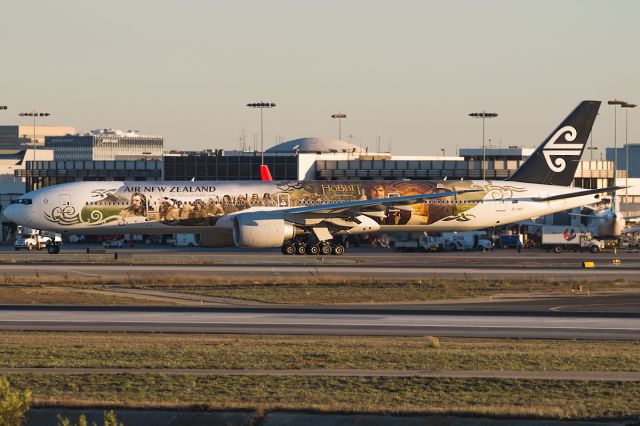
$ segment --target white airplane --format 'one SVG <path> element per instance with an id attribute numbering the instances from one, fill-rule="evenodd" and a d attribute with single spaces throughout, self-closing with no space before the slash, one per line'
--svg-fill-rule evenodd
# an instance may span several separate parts
<path id="1" fill-rule="evenodd" d="M 111 182 L 79 182 L 56 185 L 27 193 L 4 210 L 6 218 L 23 226 L 68 234 L 154 234 L 199 233 L 203 245 L 214 246 L 234 245 L 241 247 L 281 247 L 284 254 L 342 254 L 345 248 L 333 238 L 342 235 L 401 232 L 432 232 L 476 230 L 499 226 L 598 202 L 602 193 L 616 189 L 580 190 L 570 186 L 600 105 L 600 101 L 583 101 L 544 141 L 511 177 L 504 181 L 452 181 L 287 181 Z M 59 253 L 59 245 L 50 245 L 49 253 Z"/>
<path id="2" fill-rule="evenodd" d="M 614 190 L 611 199 L 602 199 L 603 202 L 613 203 L 611 207 L 600 210 L 596 210 L 590 206 L 583 206 L 594 213 L 570 213 L 570 215 L 588 218 L 589 222 L 587 226 L 594 229 L 592 234 L 597 237 L 607 239 L 616 239 L 626 234 L 640 232 L 640 228 L 637 224 L 633 224 L 627 221 L 632 219 L 636 219 L 640 217 L 636 215 L 632 216 L 625 216 L 620 213 L 620 201 Z"/>

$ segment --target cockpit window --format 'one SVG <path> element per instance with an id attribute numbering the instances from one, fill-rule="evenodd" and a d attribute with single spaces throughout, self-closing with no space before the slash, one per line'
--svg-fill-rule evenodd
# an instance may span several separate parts
<path id="1" fill-rule="evenodd" d="M 32 203 L 32 199 L 26 198 L 21 198 L 23 199 L 14 200 L 12 203 L 12 204 L 16 204 L 31 205 Z"/>

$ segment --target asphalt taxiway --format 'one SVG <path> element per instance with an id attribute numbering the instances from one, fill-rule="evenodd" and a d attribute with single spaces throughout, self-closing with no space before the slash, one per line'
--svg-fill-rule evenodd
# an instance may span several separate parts
<path id="1" fill-rule="evenodd" d="M 419 278 L 430 277 L 521 278 L 544 277 L 552 279 L 635 279 L 640 273 L 640 253 L 577 253 L 569 252 L 557 254 L 536 250 L 524 250 L 520 253 L 514 250 L 496 250 L 491 252 L 403 253 L 381 249 L 352 249 L 344 256 L 284 256 L 277 250 L 247 250 L 232 248 L 217 249 L 187 248 L 177 249 L 160 246 L 148 247 L 144 246 L 115 250 L 105 250 L 96 246 L 87 248 L 65 249 L 61 255 L 50 255 L 40 252 L 13 252 L 6 249 L 0 251 L 0 274 L 13 275 L 117 276 L 179 274 L 232 277 L 240 275 L 250 277 L 323 275 L 353 277 L 394 277 Z M 583 268 L 584 261 L 594 262 L 594 268 Z"/>
<path id="2" fill-rule="evenodd" d="M 416 310 L 329 308 L 286 308 L 282 307 L 189 309 L 183 308 L 155 308 L 133 307 L 129 308 L 69 307 L 44 306 L 36 307 L 21 306 L 17 307 L 5 306 L 0 309 L 0 329 L 9 330 L 146 332 L 272 334 L 340 335 L 440 336 L 566 339 L 609 339 L 640 340 L 640 316 L 636 313 L 605 314 L 533 312 L 509 312 Z"/>
<path id="3" fill-rule="evenodd" d="M 360 306 L 345 308 L 341 311 L 324 311 L 311 307 L 295 308 L 262 306 L 265 310 L 248 309 L 233 311 L 223 309 L 195 310 L 175 308 L 160 311 L 141 307 L 122 309 L 46 307 L 39 309 L 0 307 L 0 329 L 88 331 L 116 331 L 360 335 L 417 335 L 577 339 L 640 339 L 640 293 L 631 292 L 592 295 L 576 294 L 512 297 L 500 300 L 452 301 L 434 304 L 381 306 L 374 310 Z M 557 254 L 534 251 L 499 250 L 494 252 L 440 253 L 399 253 L 388 250 L 356 249 L 343 256 L 284 256 L 276 250 L 206 249 L 133 248 L 112 252 L 95 247 L 86 252 L 84 248 L 67 250 L 61 255 L 0 250 L 0 274 L 21 276 L 94 277 L 119 277 L 141 275 L 193 275 L 203 277 L 252 277 L 332 277 L 421 278 L 440 277 L 525 279 L 529 278 L 564 279 L 589 282 L 595 290 L 599 281 L 622 278 L 630 280 L 637 279 L 640 266 L 640 253 L 565 253 Z M 586 260 L 593 260 L 597 268 L 585 269 L 581 263 Z"/>

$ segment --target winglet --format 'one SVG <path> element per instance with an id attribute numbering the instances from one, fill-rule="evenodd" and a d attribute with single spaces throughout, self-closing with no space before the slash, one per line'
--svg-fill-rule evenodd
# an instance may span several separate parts
<path id="1" fill-rule="evenodd" d="M 273 180 L 269 169 L 267 165 L 262 165 L 260 166 L 260 170 L 261 180 L 264 181 L 271 181 Z"/>

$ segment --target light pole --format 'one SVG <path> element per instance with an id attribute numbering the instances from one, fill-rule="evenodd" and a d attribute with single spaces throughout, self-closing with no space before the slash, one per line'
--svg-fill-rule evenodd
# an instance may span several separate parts
<path id="1" fill-rule="evenodd" d="M 593 146 L 593 130 L 590 134 L 590 146 L 586 148 L 589 150 L 590 150 L 590 161 L 593 161 L 593 151 L 598 149 L 598 148 Z"/>
<path id="2" fill-rule="evenodd" d="M 483 151 L 482 160 L 482 180 L 486 180 L 485 177 L 485 161 L 486 157 L 485 138 L 485 118 L 494 118 L 499 115 L 496 113 L 488 113 L 483 111 L 479 113 L 470 113 L 469 116 L 476 118 L 482 118 L 482 147 Z"/>
<path id="3" fill-rule="evenodd" d="M 598 147 L 595 147 L 591 146 L 586 148 L 589 150 L 590 150 L 590 161 L 593 161 L 593 152 L 594 150 L 598 150 Z"/>
<path id="4" fill-rule="evenodd" d="M 38 112 L 34 111 L 26 113 L 20 113 L 19 116 L 26 117 L 33 117 L 33 137 L 32 141 L 33 149 L 33 154 L 32 175 L 35 169 L 36 153 L 36 117 L 48 117 L 51 113 L 42 112 Z M 35 176 L 32 176 L 32 188 L 35 189 Z"/>
<path id="5" fill-rule="evenodd" d="M 34 163 L 36 159 L 35 157 L 37 155 L 35 154 L 36 148 L 36 118 L 39 117 L 47 117 L 51 114 L 50 113 L 42 112 L 38 112 L 34 111 L 26 113 L 20 113 L 19 116 L 24 116 L 33 117 L 33 136 L 32 143 L 34 151 L 33 155 Z"/>
<path id="6" fill-rule="evenodd" d="M 260 126 L 261 132 L 260 136 L 261 140 L 261 165 L 264 166 L 264 149 L 263 140 L 264 142 L 263 135 L 263 110 L 266 108 L 273 108 L 277 105 L 275 103 L 267 102 L 258 102 L 254 103 L 250 103 L 246 105 L 247 107 L 256 108 L 260 109 Z"/>
<path id="7" fill-rule="evenodd" d="M 445 157 L 445 148 L 442 148 L 440 149 L 442 153 L 442 157 Z"/>
<path id="8" fill-rule="evenodd" d="M 338 119 L 339 129 L 339 140 L 341 140 L 341 121 L 342 119 L 347 117 L 347 115 L 343 113 L 338 113 L 331 115 L 331 118 Z"/>
<path id="9" fill-rule="evenodd" d="M 628 185 L 629 163 L 629 155 L 628 132 L 628 110 L 637 106 L 636 104 L 628 103 L 621 104 L 621 108 L 625 108 L 625 167 L 626 171 L 625 186 L 625 203 L 628 207 Z"/>
<path id="10" fill-rule="evenodd" d="M 620 106 L 625 104 L 627 102 L 615 99 L 608 101 L 608 105 L 613 105 L 614 109 L 614 149 L 613 172 L 613 186 L 617 185 L 616 184 L 617 170 L 617 110 L 616 106 Z M 615 197 L 615 192 L 614 194 L 614 199 Z M 615 203 L 615 198 L 614 200 L 614 205 Z"/>

